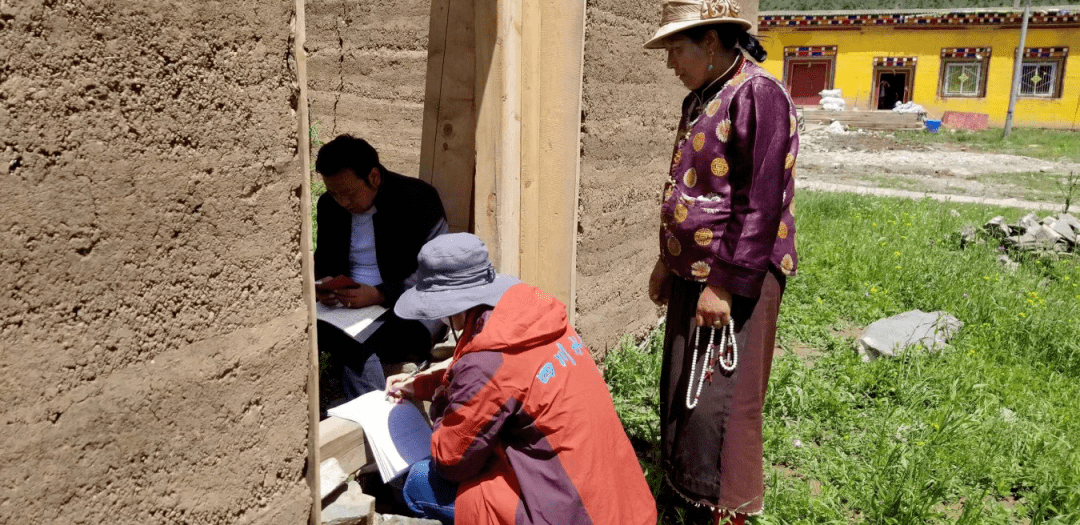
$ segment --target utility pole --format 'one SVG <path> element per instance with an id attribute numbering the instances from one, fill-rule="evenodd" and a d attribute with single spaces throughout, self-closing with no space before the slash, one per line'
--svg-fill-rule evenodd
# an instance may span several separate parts
<path id="1" fill-rule="evenodd" d="M 1011 94 L 1007 116 L 1004 131 L 1003 138 L 1007 138 L 1010 134 L 1012 130 L 1015 111 L 1020 89 L 1022 73 L 1022 68 L 1031 8 L 1030 4 L 1030 0 L 1028 0 L 1024 11 L 1020 39 L 1015 55 Z"/>

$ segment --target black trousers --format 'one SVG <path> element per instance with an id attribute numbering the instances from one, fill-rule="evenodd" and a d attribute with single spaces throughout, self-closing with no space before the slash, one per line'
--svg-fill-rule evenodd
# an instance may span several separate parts
<path id="1" fill-rule="evenodd" d="M 395 363 L 407 361 L 420 361 L 429 359 L 432 346 L 432 337 L 427 328 L 419 321 L 402 319 L 389 312 L 385 321 L 366 341 L 360 343 L 336 327 L 321 321 L 317 323 L 318 337 L 320 352 L 327 352 L 331 359 L 331 369 L 340 369 L 342 385 L 346 399 L 350 400 L 372 391 L 385 389 L 385 378 L 382 367 L 382 363 Z"/>

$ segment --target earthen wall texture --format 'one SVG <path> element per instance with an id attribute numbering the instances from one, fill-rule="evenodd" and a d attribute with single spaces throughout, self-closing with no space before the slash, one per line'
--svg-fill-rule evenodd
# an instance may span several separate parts
<path id="1" fill-rule="evenodd" d="M 311 501 L 306 479 L 309 355 L 300 271 L 300 167 L 296 110 L 298 86 L 292 51 L 294 0 L 182 1 L 95 0 L 91 1 L 0 0 L 0 147 L 5 190 L 0 193 L 0 432 L 0 523 L 306 523 Z"/>
<path id="2" fill-rule="evenodd" d="M 663 183 L 668 173 L 682 99 L 686 92 L 672 72 L 666 68 L 665 52 L 640 47 L 656 29 L 660 16 L 660 3 L 654 0 L 597 0 L 588 2 L 587 10 L 583 96 L 582 151 L 579 199 L 577 325 L 590 348 L 599 353 L 615 346 L 623 335 L 643 336 L 655 327 L 662 310 L 649 301 L 647 290 L 648 278 L 658 256 L 659 204 Z"/>
<path id="3" fill-rule="evenodd" d="M 599 354 L 616 344 L 625 333 L 641 337 L 654 327 L 662 311 L 647 298 L 647 280 L 658 254 L 659 198 L 670 157 L 684 88 L 666 67 L 664 52 L 643 50 L 640 45 L 652 34 L 659 19 L 659 3 L 654 0 L 597 0 L 588 2 L 584 64 L 582 147 L 579 205 L 577 327 L 591 348 Z M 425 91 L 426 53 L 430 3 L 416 0 L 382 0 L 360 3 L 337 0 L 314 0 L 307 3 L 309 68 L 312 120 L 324 142 L 346 131 L 369 139 L 379 151 L 387 168 L 415 177 L 418 165 Z"/>
<path id="4" fill-rule="evenodd" d="M 412 177 L 417 176 L 419 169 L 430 13 L 430 1 L 420 0 L 309 0 L 306 5 L 309 90 L 311 122 L 321 142 L 328 142 L 338 135 L 348 133 L 368 140 L 380 154 L 380 159 L 387 169 Z"/>

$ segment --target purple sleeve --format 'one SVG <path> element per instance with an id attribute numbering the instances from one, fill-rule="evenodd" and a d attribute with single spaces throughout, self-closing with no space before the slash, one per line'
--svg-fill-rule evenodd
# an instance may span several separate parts
<path id="1" fill-rule="evenodd" d="M 435 470 L 441 475 L 452 481 L 462 482 L 481 472 L 491 454 L 500 444 L 499 435 L 509 418 L 515 414 L 519 405 L 518 400 L 505 389 L 500 387 L 494 378 L 503 361 L 501 352 L 476 352 L 464 355 L 451 367 L 445 399 L 439 401 L 444 406 L 442 413 L 433 426 L 432 453 Z"/>
<path id="2" fill-rule="evenodd" d="M 732 214 L 717 245 L 713 266 L 708 279 L 709 284 L 723 287 L 730 293 L 747 297 L 758 297 L 765 277 L 776 240 L 783 207 L 784 181 L 792 140 L 790 133 L 791 106 L 788 97 L 781 87 L 769 79 L 759 77 L 750 80 L 735 96 L 731 104 L 732 138 L 726 152 L 731 165 Z"/>

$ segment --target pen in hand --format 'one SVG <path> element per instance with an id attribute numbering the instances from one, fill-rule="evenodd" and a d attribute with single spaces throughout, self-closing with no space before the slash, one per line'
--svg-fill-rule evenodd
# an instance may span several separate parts
<path id="1" fill-rule="evenodd" d="M 394 383 L 394 385 L 403 385 L 423 371 L 428 366 L 429 361 L 425 360 L 412 372 L 402 379 Z M 387 400 L 394 399 L 400 401 L 404 398 L 399 394 L 404 390 L 404 386 L 401 387 L 388 385 L 387 393 L 386 396 Z"/>

